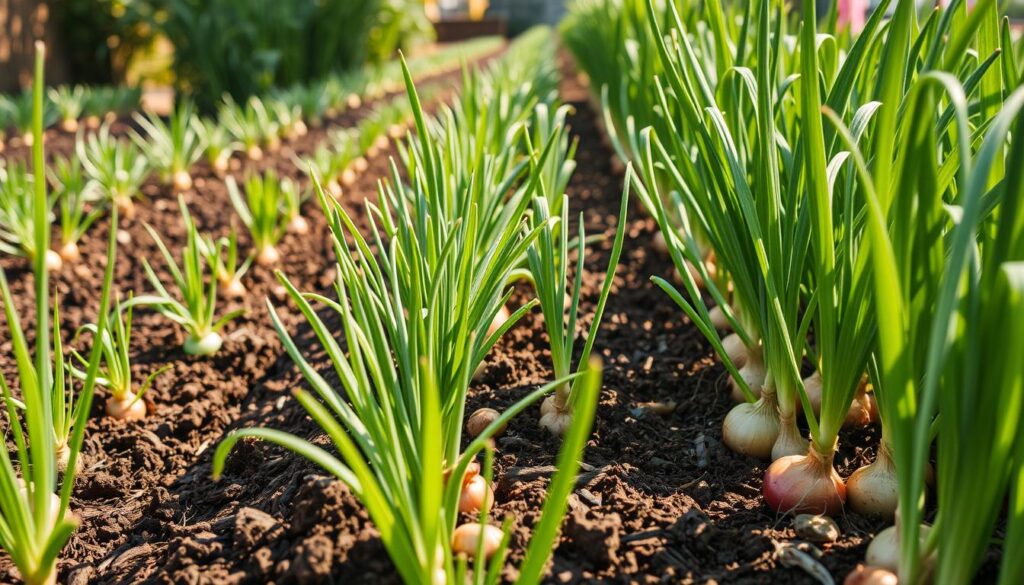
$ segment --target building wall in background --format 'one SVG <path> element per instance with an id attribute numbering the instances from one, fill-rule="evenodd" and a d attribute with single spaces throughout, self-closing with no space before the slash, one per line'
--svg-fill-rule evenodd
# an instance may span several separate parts
<path id="1" fill-rule="evenodd" d="M 67 80 L 67 72 L 60 57 L 60 47 L 55 45 L 57 39 L 51 17 L 49 3 L 45 0 L 0 0 L 0 92 L 15 92 L 30 85 L 32 76 L 34 45 L 35 39 L 44 39 L 48 45 L 47 68 L 47 82 L 52 83 L 59 83 Z"/>
<path id="2" fill-rule="evenodd" d="M 508 31 L 509 35 L 515 35 L 537 24 L 544 24 L 555 25 L 562 19 L 566 10 L 566 0 L 490 0 L 490 5 L 487 11 L 488 16 L 502 17 L 506 18 L 508 23 Z"/>

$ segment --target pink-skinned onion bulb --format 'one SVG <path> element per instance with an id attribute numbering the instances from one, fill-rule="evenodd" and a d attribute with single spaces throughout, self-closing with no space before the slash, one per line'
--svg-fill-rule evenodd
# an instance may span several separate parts
<path id="1" fill-rule="evenodd" d="M 147 413 L 147 409 L 144 401 L 136 396 L 134 393 L 128 392 L 125 396 L 119 397 L 110 397 L 105 404 L 105 411 L 108 416 L 114 419 L 120 420 L 131 421 L 140 420 L 146 417 Z"/>
<path id="2" fill-rule="evenodd" d="M 792 455 L 779 458 L 770 465 L 765 474 L 762 489 L 765 502 L 774 510 L 781 513 L 803 514 L 822 514 L 833 516 L 842 512 L 846 497 L 846 488 L 842 480 L 832 465 L 831 456 L 824 456 L 811 447 L 806 455 Z"/>
<path id="3" fill-rule="evenodd" d="M 496 526 L 479 524 L 474 522 L 461 525 L 455 529 L 452 538 L 452 552 L 456 555 L 463 554 L 470 558 L 475 557 L 479 541 L 483 539 L 483 553 L 485 558 L 489 558 L 495 554 L 500 546 L 503 536 L 502 530 Z"/>

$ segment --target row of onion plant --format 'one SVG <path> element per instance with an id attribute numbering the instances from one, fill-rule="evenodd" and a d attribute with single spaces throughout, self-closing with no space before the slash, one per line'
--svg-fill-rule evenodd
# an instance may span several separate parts
<path id="1" fill-rule="evenodd" d="M 513 293 L 508 285 L 541 241 L 568 231 L 556 218 L 537 218 L 530 209 L 544 210 L 547 161 L 568 156 L 559 126 L 548 126 L 549 135 L 533 136 L 536 107 L 554 98 L 536 78 L 550 74 L 552 32 L 537 28 L 515 42 L 501 62 L 482 74 L 468 73 L 464 94 L 432 120 L 426 117 L 409 72 L 405 75 L 417 133 L 402 143 L 401 164 L 393 162 L 388 179 L 380 183 L 377 202 L 364 206 L 368 232 L 316 183 L 318 200 L 329 220 L 337 258 L 335 298 L 298 291 L 282 273 L 278 276 L 326 351 L 340 388 L 335 388 L 307 359 L 282 323 L 276 307 L 269 305 L 272 320 L 287 350 L 313 391 L 297 390 L 295 396 L 334 443 L 338 457 L 304 439 L 268 428 L 236 430 L 216 449 L 214 473 L 220 475 L 232 446 L 246 436 L 275 442 L 317 462 L 349 486 L 366 507 L 399 574 L 407 583 L 498 582 L 510 548 L 509 518 L 501 528 L 490 523 L 493 436 L 515 416 L 556 388 L 570 383 L 574 389 L 574 410 L 545 503 L 519 570 L 519 583 L 537 583 L 543 578 L 594 415 L 600 384 L 600 365 L 590 361 L 573 373 L 535 390 L 488 422 L 468 444 L 463 440 L 466 398 L 474 372 L 499 339 L 536 301 L 523 304 L 496 328 L 490 327 Z M 340 338 L 326 326 L 314 303 L 338 314 L 342 324 Z M 490 135 L 490 121 L 501 130 Z M 485 94 L 492 98 L 485 103 L 475 99 Z"/>
<path id="2" fill-rule="evenodd" d="M 655 280 L 708 338 L 746 400 L 724 420 L 723 441 L 737 452 L 773 459 L 762 484 L 766 503 L 782 512 L 840 512 L 848 499 L 853 510 L 897 519 L 897 527 L 878 536 L 867 557 L 882 572 L 861 574 L 879 580 L 891 571 L 910 584 L 926 578 L 958 584 L 970 578 L 985 555 L 1007 491 L 1008 473 L 1021 458 L 1016 427 L 1020 372 L 1002 365 L 1003 351 L 1020 351 L 1016 334 L 1002 330 L 1016 301 L 1017 204 L 1019 154 L 1005 140 L 1017 112 L 1019 69 L 1009 28 L 994 3 L 953 2 L 920 18 L 911 1 L 898 1 L 888 21 L 884 10 L 875 11 L 857 36 L 839 29 L 834 11 L 818 22 L 814 2 L 804 2 L 798 19 L 779 3 L 764 1 L 736 7 L 672 1 L 580 0 L 565 25 L 565 37 L 603 102 L 605 128 L 617 153 L 642 168 L 641 197 L 661 229 L 684 290 L 655 275 Z M 831 465 L 843 425 L 872 420 L 876 404 L 883 434 L 875 463 L 857 470 L 845 484 Z M 925 507 L 932 449 L 937 444 L 937 502 Z M 1020 568 L 1005 554 L 1002 569 L 1006 583 Z M 999 373 L 982 375 L 981 355 Z M 983 329 L 994 319 L 1002 319 L 999 333 Z M 797 414 L 806 419 L 807 435 L 798 432 Z M 1006 515 L 1008 526 L 1021 515 L 1019 507 Z M 920 527 L 926 514 L 934 519 L 933 528 Z M 981 344 L 986 331 L 994 345 Z"/>
<path id="3" fill-rule="evenodd" d="M 16 365 L 16 376 L 12 381 L 0 373 L 0 387 L 8 431 L 15 447 L 12 455 L 7 448 L 0 449 L 0 547 L 9 554 L 23 581 L 30 585 L 56 584 L 56 562 L 80 521 L 69 507 L 87 420 L 98 375 L 101 355 L 97 346 L 85 362 L 82 384 L 76 392 L 69 375 L 62 344 L 58 302 L 52 304 L 45 255 L 35 254 L 32 265 L 34 280 L 34 352 L 22 327 L 4 271 L 0 268 L 0 297 L 3 303 L 7 331 Z M 24 207 L 34 220 L 32 235 L 35 250 L 49 250 L 52 221 L 46 181 L 40 179 L 19 195 L 26 200 Z M 116 211 L 112 222 L 97 330 L 101 334 L 106 331 L 106 319 L 115 261 Z M 33 131 L 39 135 L 43 128 L 43 78 L 44 46 L 37 42 L 33 89 Z M 34 176 L 46 177 L 43 141 L 36 141 L 31 149 Z"/>

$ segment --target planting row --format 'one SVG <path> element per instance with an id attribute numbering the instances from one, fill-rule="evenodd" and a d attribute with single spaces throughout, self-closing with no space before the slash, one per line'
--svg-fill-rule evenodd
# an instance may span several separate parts
<path id="1" fill-rule="evenodd" d="M 779 512 L 835 515 L 847 510 L 891 519 L 895 526 L 876 535 L 865 560 L 848 583 L 965 583 L 971 579 L 998 538 L 1002 540 L 1001 583 L 1021 582 L 1024 563 L 1014 551 L 1024 533 L 1024 433 L 1018 430 L 1024 393 L 1022 306 L 1024 299 L 1024 202 L 1020 172 L 1024 151 L 1008 138 L 1022 127 L 1019 49 L 994 3 L 953 2 L 919 20 L 914 1 L 899 1 L 890 19 L 877 10 L 857 35 L 839 27 L 835 11 L 818 20 L 815 1 L 802 2 L 800 16 L 769 0 L 740 5 L 670 1 L 581 0 L 564 23 L 564 34 L 604 110 L 602 122 L 622 160 L 633 160 L 642 173 L 641 200 L 662 229 L 664 248 L 676 265 L 675 283 L 656 276 L 654 280 L 707 338 L 730 373 L 736 406 L 722 422 L 724 443 L 738 453 L 773 461 L 763 480 L 764 502 Z M 845 429 L 879 421 L 883 433 L 875 461 L 844 479 L 835 472 L 832 460 Z"/>

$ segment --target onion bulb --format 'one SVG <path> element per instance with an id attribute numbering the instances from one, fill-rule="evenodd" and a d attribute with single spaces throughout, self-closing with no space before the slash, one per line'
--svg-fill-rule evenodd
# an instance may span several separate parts
<path id="1" fill-rule="evenodd" d="M 61 128 L 64 132 L 71 133 L 76 133 L 79 127 L 78 119 L 71 117 L 61 120 Z"/>
<path id="2" fill-rule="evenodd" d="M 868 425 L 873 419 L 873 412 L 877 412 L 873 396 L 865 391 L 865 385 L 862 383 L 857 390 L 852 401 L 842 424 L 843 428 L 853 428 Z M 816 371 L 803 380 L 804 389 L 809 403 L 814 413 L 820 416 L 822 396 L 822 380 L 820 371 Z M 797 407 L 800 411 L 800 404 L 799 397 L 797 397 Z"/>
<path id="3" fill-rule="evenodd" d="M 869 565 L 879 567 L 895 573 L 899 572 L 900 556 L 900 540 L 897 526 L 891 526 L 878 533 L 869 545 L 865 554 L 865 562 Z M 926 559 L 922 559 L 921 574 L 926 575 L 931 573 L 936 559 L 934 553 Z M 919 531 L 919 541 L 922 548 L 924 546 L 931 528 L 929 525 L 921 524 Z"/>
<path id="4" fill-rule="evenodd" d="M 389 147 L 390 143 L 387 133 L 379 135 L 375 140 L 374 145 L 380 151 L 387 149 Z"/>
<path id="5" fill-rule="evenodd" d="M 756 398 L 761 395 L 766 376 L 766 370 L 759 351 L 751 352 L 748 349 L 747 356 L 739 370 L 740 375 Z M 745 402 L 747 399 L 740 386 L 731 375 L 728 380 L 731 391 L 731 395 L 734 401 L 739 402 Z"/>
<path id="6" fill-rule="evenodd" d="M 301 215 L 296 213 L 289 222 L 286 229 L 290 233 L 301 235 L 309 234 L 309 222 Z"/>
<path id="7" fill-rule="evenodd" d="M 459 511 L 466 514 L 477 514 L 482 511 L 489 512 L 494 500 L 493 492 L 483 475 L 475 474 L 471 477 L 467 474 L 468 479 L 464 479 L 459 501 Z"/>
<path id="8" fill-rule="evenodd" d="M 122 217 L 130 219 L 135 216 L 135 204 L 131 197 L 119 195 L 113 198 L 119 213 Z"/>
<path id="9" fill-rule="evenodd" d="M 746 345 L 737 333 L 731 333 L 722 339 L 722 345 L 726 355 L 733 364 L 739 368 L 743 367 L 747 360 L 748 351 Z"/>
<path id="10" fill-rule="evenodd" d="M 801 456 L 807 452 L 808 446 L 808 442 L 801 434 L 796 424 L 795 415 L 791 413 L 788 415 L 780 415 L 780 431 L 772 450 L 771 457 L 773 461 L 788 456 Z"/>
<path id="11" fill-rule="evenodd" d="M 263 157 L 263 152 L 259 145 L 254 145 L 249 146 L 246 150 L 246 155 L 248 159 L 254 161 L 260 161 Z"/>
<path id="12" fill-rule="evenodd" d="M 340 183 L 337 179 L 332 179 L 326 183 L 325 187 L 325 191 L 335 199 L 339 199 L 343 194 L 342 187 Z"/>
<path id="13" fill-rule="evenodd" d="M 775 400 L 766 401 L 763 397 L 754 403 L 744 402 L 732 408 L 725 418 L 723 424 L 723 441 L 733 452 L 763 459 L 769 458 L 779 433 L 779 422 Z"/>
<path id="14" fill-rule="evenodd" d="M 541 416 L 539 420 L 539 425 L 548 430 L 553 436 L 563 436 L 572 424 L 572 413 L 566 404 L 566 400 L 560 398 L 557 390 L 556 393 L 546 398 L 541 405 Z"/>
<path id="15" fill-rule="evenodd" d="M 177 192 L 187 191 L 192 187 L 193 183 L 192 177 L 187 170 L 179 170 L 174 172 L 172 182 L 174 191 Z"/>
<path id="16" fill-rule="evenodd" d="M 798 514 L 803 513 L 832 515 L 841 514 L 846 497 L 846 487 L 831 463 L 831 455 L 824 456 L 811 447 L 807 455 L 792 455 L 779 458 L 771 464 L 765 474 L 762 491 L 766 503 L 777 512 Z"/>
<path id="17" fill-rule="evenodd" d="M 280 252 L 272 245 L 264 245 L 259 251 L 256 258 L 256 262 L 261 266 L 274 266 L 280 262 Z"/>
<path id="18" fill-rule="evenodd" d="M 360 173 L 364 172 L 369 168 L 369 164 L 366 157 L 360 156 L 353 160 L 352 165 L 356 172 Z"/>
<path id="19" fill-rule="evenodd" d="M 488 336 L 492 335 L 505 324 L 505 323 L 511 316 L 507 308 L 503 304 L 493 318 L 488 328 L 487 334 Z"/>
<path id="20" fill-rule="evenodd" d="M 47 249 L 44 255 L 44 264 L 47 271 L 52 272 L 59 272 L 63 266 L 63 260 L 60 254 L 53 250 Z"/>
<path id="21" fill-rule="evenodd" d="M 80 249 L 76 242 L 72 241 L 63 244 L 57 252 L 64 262 L 69 263 L 74 263 L 81 259 Z"/>
<path id="22" fill-rule="evenodd" d="M 489 426 L 501 416 L 500 412 L 494 409 L 485 407 L 474 411 L 468 418 L 466 424 L 466 428 L 469 435 L 475 438 L 481 434 Z M 504 424 L 497 428 L 495 435 L 500 434 L 505 430 L 506 426 Z"/>
<path id="23" fill-rule="evenodd" d="M 651 247 L 659 254 L 668 254 L 668 248 L 665 235 L 659 229 L 653 236 L 651 242 Z"/>
<path id="24" fill-rule="evenodd" d="M 709 310 L 709 319 L 712 326 L 717 330 L 731 330 L 731 325 L 723 309 L 718 304 Z"/>
<path id="25" fill-rule="evenodd" d="M 215 173 L 218 177 L 223 177 L 229 169 L 230 163 L 230 154 L 223 155 L 216 158 L 212 166 Z"/>
<path id="26" fill-rule="evenodd" d="M 265 145 L 267 150 L 272 153 L 276 152 L 280 149 L 281 145 L 281 139 L 277 136 L 269 136 L 265 141 Z"/>
<path id="27" fill-rule="evenodd" d="M 222 338 L 217 332 L 210 332 L 201 338 L 189 337 L 184 344 L 184 349 L 185 353 L 191 355 L 208 356 L 217 352 L 222 347 Z"/>
<path id="28" fill-rule="evenodd" d="M 346 102 L 347 107 L 351 109 L 359 108 L 362 103 L 360 96 L 357 94 L 353 93 L 348 95 Z"/>
<path id="29" fill-rule="evenodd" d="M 56 465 L 58 472 L 66 472 L 70 461 L 71 450 L 68 444 L 65 442 L 56 446 L 55 453 Z M 80 455 L 76 460 L 75 471 L 77 472 L 81 470 L 82 464 L 82 459 Z"/>
<path id="30" fill-rule="evenodd" d="M 226 298 L 240 298 L 245 296 L 247 289 L 238 277 L 231 277 L 220 282 L 220 289 Z"/>
<path id="31" fill-rule="evenodd" d="M 889 519 L 893 518 L 898 504 L 898 482 L 895 468 L 889 454 L 889 450 L 884 441 L 880 446 L 877 456 L 874 462 L 859 468 L 849 477 L 847 484 L 849 501 L 851 509 L 860 514 L 880 516 Z"/>
<path id="32" fill-rule="evenodd" d="M 897 575 L 893 572 L 880 567 L 858 565 L 854 570 L 849 573 L 844 581 L 844 585 L 898 585 L 899 580 Z"/>
<path id="33" fill-rule="evenodd" d="M 483 553 L 485 558 L 491 557 L 498 549 L 503 538 L 503 532 L 500 528 L 490 525 L 482 525 L 478 523 L 467 523 L 456 528 L 452 537 L 452 552 L 457 555 L 463 554 L 472 559 L 476 555 L 478 544 L 482 538 L 483 544 Z"/>
<path id="34" fill-rule="evenodd" d="M 119 397 L 113 396 L 106 401 L 105 407 L 105 411 L 107 415 L 114 419 L 130 421 L 140 420 L 146 417 L 147 411 L 145 403 L 132 392 L 127 392 L 125 396 Z"/>
<path id="35" fill-rule="evenodd" d="M 350 187 L 355 183 L 357 176 L 357 172 L 354 168 L 354 165 L 349 166 L 341 173 L 339 181 L 341 186 Z M 338 195 L 340 198 L 340 191 Z"/>

